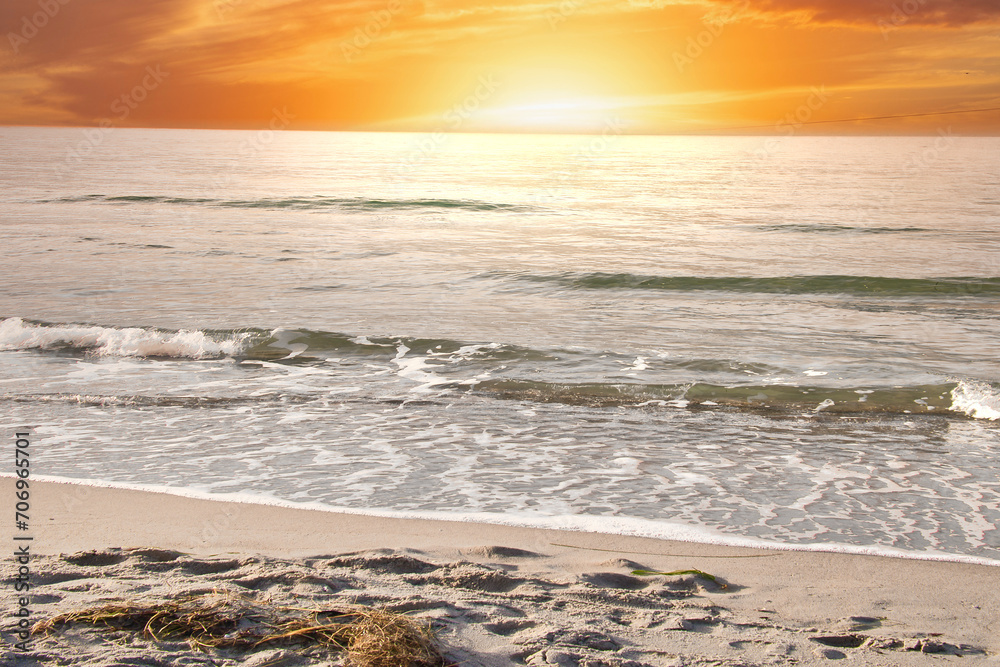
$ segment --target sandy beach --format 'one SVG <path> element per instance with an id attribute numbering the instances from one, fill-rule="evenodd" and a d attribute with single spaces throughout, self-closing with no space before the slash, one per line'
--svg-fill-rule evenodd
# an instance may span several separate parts
<path id="1" fill-rule="evenodd" d="M 164 494 L 66 484 L 32 482 L 31 623 L 110 601 L 151 604 L 206 591 L 312 610 L 362 604 L 404 613 L 433 628 L 446 664 L 475 665 L 546 664 L 595 666 L 821 664 L 842 658 L 863 665 L 1000 664 L 1000 568 L 971 564 L 812 552 L 766 551 L 601 534 L 439 521 L 406 520 L 195 499 Z M 134 634 L 100 632 L 89 626 L 69 625 L 31 639 L 29 654 L 13 650 L 10 621 L 5 623 L 3 665 L 282 665 L 343 664 L 344 657 L 314 648 L 264 646 L 244 652 L 222 649 L 197 652 L 182 642 L 158 642 Z M 4 564 L 5 616 L 14 613 L 16 565 L 9 556 Z M 699 570 L 717 577 L 714 582 L 698 575 L 633 576 L 634 569 L 657 571 Z M 13 478 L 2 478 L 2 495 L 13 497 Z"/>

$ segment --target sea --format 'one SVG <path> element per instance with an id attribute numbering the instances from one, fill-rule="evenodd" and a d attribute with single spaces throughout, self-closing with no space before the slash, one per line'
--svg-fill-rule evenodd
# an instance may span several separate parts
<path id="1" fill-rule="evenodd" d="M 522 135 L 0 127 L 0 239 L 4 257 L 0 296 L 0 424 L 10 438 L 27 427 L 32 434 L 32 477 L 336 511 L 594 531 L 728 544 L 1000 563 L 1000 138 L 961 137 L 950 129 L 926 137 Z"/>

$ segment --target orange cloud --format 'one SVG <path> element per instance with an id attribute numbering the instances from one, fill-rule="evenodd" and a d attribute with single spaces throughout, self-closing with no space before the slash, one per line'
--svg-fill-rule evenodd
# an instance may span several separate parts
<path id="1" fill-rule="evenodd" d="M 896 24 L 929 25 L 956 27 L 981 22 L 1000 22 L 1000 4 L 994 0 L 742 0 L 717 0 L 730 4 L 745 6 L 752 11 L 780 14 L 805 14 L 812 22 L 843 22 L 852 24 L 877 26 L 884 22 L 892 22 Z"/>
<path id="2" fill-rule="evenodd" d="M 282 110 L 294 117 L 292 129 L 436 129 L 457 103 L 475 106 L 460 129 L 542 129 L 572 129 L 626 120 L 632 132 L 677 131 L 769 122 L 798 107 L 817 85 L 830 91 L 829 102 L 814 112 L 817 119 L 1000 105 L 1000 36 L 989 26 L 1000 17 L 1000 2 L 985 0 L 503 0 L 497 2 L 445 0 L 6 0 L 0 7 L 0 124 L 95 124 L 182 127 L 262 127 Z M 485 75 L 500 82 L 486 99 L 467 102 Z M 975 131 L 1000 131 L 1000 118 L 976 115 Z"/>

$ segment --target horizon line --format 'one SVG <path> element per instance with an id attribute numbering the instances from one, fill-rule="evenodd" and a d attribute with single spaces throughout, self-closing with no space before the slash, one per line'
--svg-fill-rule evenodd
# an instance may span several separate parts
<path id="1" fill-rule="evenodd" d="M 547 130 L 530 131 L 520 130 L 444 130 L 348 128 L 287 128 L 272 130 L 265 124 L 259 127 L 199 127 L 177 126 L 114 126 L 102 129 L 99 125 L 50 125 L 7 123 L 0 123 L 0 128 L 67 129 L 100 129 L 107 132 L 115 130 L 216 131 L 252 132 L 268 131 L 273 132 L 317 132 L 363 134 L 479 135 L 564 136 L 606 136 L 606 132 L 596 130 L 591 132 Z M 787 130 L 806 125 L 845 123 L 903 117 L 931 116 L 978 112 L 985 109 L 975 110 L 927 113 L 908 115 L 813 121 L 791 124 L 779 124 L 735 126 L 705 130 L 650 132 L 615 132 L 613 136 L 648 137 L 753 137 L 769 136 L 781 138 L 808 137 L 931 137 L 940 135 L 941 127 L 934 131 L 822 133 L 796 131 L 789 135 Z M 992 131 L 966 134 L 951 132 L 962 137 L 1000 137 L 1000 127 Z M 742 133 L 732 133 L 737 130 L 770 128 L 774 132 Z M 1000 110 L 998 106 L 987 110 Z"/>

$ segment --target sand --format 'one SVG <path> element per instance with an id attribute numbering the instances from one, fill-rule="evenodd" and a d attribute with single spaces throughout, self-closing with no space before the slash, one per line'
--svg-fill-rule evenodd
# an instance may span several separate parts
<path id="1" fill-rule="evenodd" d="M 644 665 L 810 665 L 842 660 L 864 665 L 1000 664 L 1000 567 L 830 553 L 758 550 L 600 534 L 441 521 L 405 520 L 204 500 L 138 491 L 32 481 L 31 622 L 110 601 L 150 603 L 210 592 L 304 609 L 366 605 L 402 612 L 433 627 L 447 663 L 461 665 L 562 665 L 638 667 Z M 262 646 L 249 650 L 221 649 L 199 652 L 178 641 L 160 643 L 130 632 L 105 632 L 73 625 L 31 640 L 29 654 L 12 649 L 11 616 L 19 606 L 14 587 L 16 562 L 4 558 L 4 650 L 0 664 L 15 667 L 34 665 L 249 665 L 259 667 L 343 664 L 343 655 L 312 647 Z M 639 577 L 629 573 L 636 569 L 663 571 L 698 569 L 718 577 L 716 583 L 696 575 Z M 13 478 L 1 478 L 0 494 L 13 499 Z"/>

